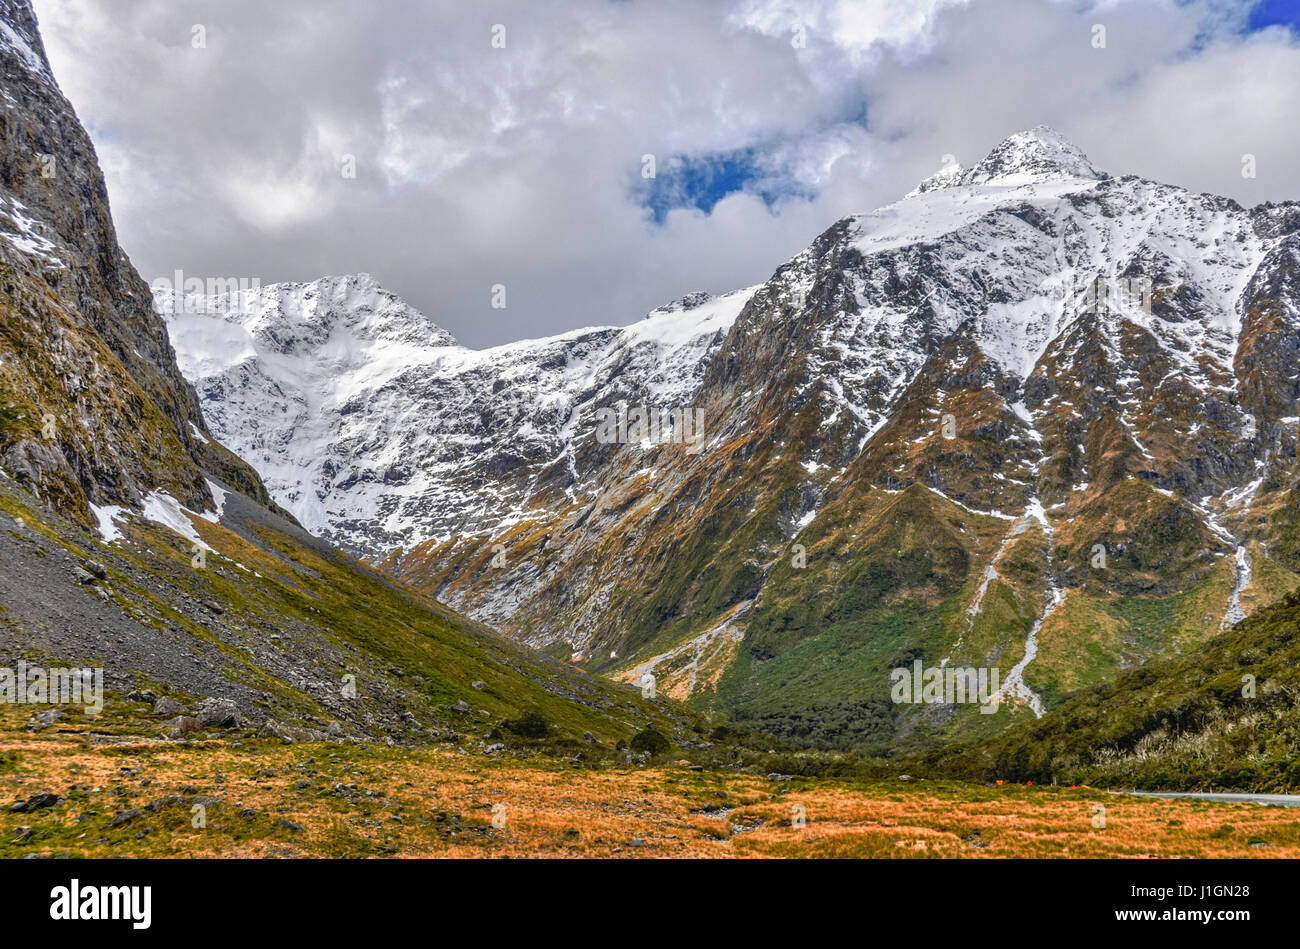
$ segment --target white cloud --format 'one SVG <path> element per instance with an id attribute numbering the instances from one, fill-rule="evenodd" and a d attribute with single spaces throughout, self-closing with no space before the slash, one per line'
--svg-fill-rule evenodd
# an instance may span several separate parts
<path id="1" fill-rule="evenodd" d="M 601 323 L 627 322 L 690 289 L 724 290 L 760 281 L 839 217 L 896 200 L 951 153 L 969 166 L 1012 131 L 1043 123 L 1059 127 L 1107 171 L 1142 174 L 1252 202 L 1300 197 L 1294 90 L 1300 87 L 1300 47 L 1286 30 L 1240 36 L 1241 6 L 1212 1 L 1116 0 L 1092 7 L 1041 0 L 732 0 L 574 0 L 561 4 L 503 0 L 488 8 L 446 0 L 277 0 L 119 0 L 35 0 L 56 75 L 97 141 L 123 243 L 147 279 L 174 271 L 279 281 L 367 270 L 465 341 L 475 345 Z M 754 194 L 734 193 L 706 213 L 684 209 L 651 226 L 635 196 L 642 154 L 699 156 L 753 148 L 761 165 L 816 196 L 780 198 L 771 209 Z M 489 293 L 496 282 L 509 286 L 509 310 L 491 310 Z M 1257 157 L 1259 178 L 1242 179 L 1240 157 Z M 490 48 L 494 23 L 507 26 L 507 49 Z M 806 49 L 790 45 L 795 22 L 808 24 Z M 207 27 L 207 49 L 191 48 L 191 26 Z M 1107 26 L 1107 47 L 1093 49 L 1091 27 Z M 339 173 L 346 154 L 356 157 L 356 179 Z"/>
<path id="2" fill-rule="evenodd" d="M 797 27 L 803 28 L 805 39 L 824 39 L 840 48 L 859 63 L 881 45 L 905 51 L 922 49 L 929 45 L 931 28 L 938 13 L 946 7 L 965 4 L 970 0 L 746 0 L 739 4 L 732 18 L 732 22 L 775 36 L 793 39 Z"/>

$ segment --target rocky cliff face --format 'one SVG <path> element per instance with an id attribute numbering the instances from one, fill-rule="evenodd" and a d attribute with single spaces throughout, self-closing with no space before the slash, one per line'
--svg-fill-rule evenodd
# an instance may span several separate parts
<path id="1" fill-rule="evenodd" d="M 440 340 L 414 358 L 357 356 L 346 385 L 285 371 L 255 342 L 233 366 L 193 374 L 221 431 L 236 441 L 268 390 L 342 406 L 363 421 L 352 439 L 270 417 L 264 436 L 301 457 L 335 455 L 344 472 L 317 467 L 302 494 L 283 476 L 275 495 L 368 556 L 393 546 L 386 567 L 476 615 L 617 676 L 659 675 L 662 688 L 797 731 L 808 708 L 882 722 L 887 734 L 965 726 L 952 706 L 921 716 L 854 705 L 885 700 L 888 669 L 913 658 L 1002 669 L 1004 710 L 1036 714 L 1070 690 L 1202 638 L 1300 583 L 1295 511 L 1299 312 L 1295 295 L 1297 204 L 1244 209 L 1226 199 L 1095 169 L 1080 149 L 1046 127 L 1012 135 L 973 169 L 946 168 L 895 205 L 839 221 L 762 286 L 720 300 L 672 307 L 624 330 L 595 330 L 473 354 Z M 668 437 L 601 438 L 601 409 L 644 404 L 698 409 L 704 422 L 704 452 Z"/>
<path id="2" fill-rule="evenodd" d="M 193 390 L 177 370 L 164 323 L 153 311 L 151 293 L 117 243 L 104 181 L 93 146 L 50 71 L 32 9 L 25 0 L 0 2 L 0 75 L 4 98 L 0 121 L 0 305 L 0 465 L 84 522 L 90 517 L 89 504 L 139 506 L 141 497 L 160 489 L 201 511 L 213 504 L 201 473 L 203 469 L 263 500 L 268 500 L 255 473 L 210 439 Z"/>

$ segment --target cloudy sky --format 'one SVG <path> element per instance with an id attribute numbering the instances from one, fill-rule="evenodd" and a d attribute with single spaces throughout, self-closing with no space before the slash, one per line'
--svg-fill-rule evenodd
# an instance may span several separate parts
<path id="1" fill-rule="evenodd" d="M 1300 0 L 1069 0 L 366 0 L 34 0 L 55 72 L 99 148 L 121 240 L 147 281 L 173 272 L 276 281 L 367 271 L 469 345 L 480 346 L 586 326 L 629 323 L 651 308 L 698 288 L 718 292 L 762 281 L 838 217 L 890 203 L 938 168 L 945 153 L 972 165 L 1009 133 L 1038 124 L 1054 125 L 1111 173 L 1134 173 L 1254 203 L 1300 197 Z M 491 307 L 496 284 L 506 286 L 506 309 Z M 1242 177 L 1246 154 L 1255 156 L 1256 178 Z M 654 156 L 654 179 L 643 177 L 646 155 Z"/>

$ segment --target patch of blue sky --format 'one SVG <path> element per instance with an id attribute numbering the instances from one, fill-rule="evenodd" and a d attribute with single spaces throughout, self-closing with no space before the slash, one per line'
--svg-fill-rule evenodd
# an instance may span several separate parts
<path id="1" fill-rule="evenodd" d="M 1285 26 L 1300 33 L 1300 0 L 1259 0 L 1250 11 L 1246 26 L 1247 31 L 1258 31 L 1274 26 Z"/>
<path id="2" fill-rule="evenodd" d="M 814 191 L 796 179 L 761 149 L 751 147 L 736 150 L 699 155 L 676 155 L 657 162 L 654 178 L 640 178 L 638 182 L 641 203 L 656 224 L 662 224 L 671 210 L 693 208 L 708 214 L 724 198 L 737 193 L 748 193 L 760 198 L 770 209 L 783 198 L 794 197 L 814 198 Z"/>

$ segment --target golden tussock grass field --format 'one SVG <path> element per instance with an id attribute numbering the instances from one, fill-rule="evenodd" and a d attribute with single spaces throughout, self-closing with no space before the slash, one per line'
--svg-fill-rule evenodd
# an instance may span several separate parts
<path id="1" fill-rule="evenodd" d="M 1300 857 L 1300 811 L 1246 804 L 1136 798 L 1097 789 L 975 785 L 928 781 L 846 782 L 698 771 L 674 764 L 591 768 L 541 757 L 488 756 L 444 747 L 414 748 L 344 743 L 288 744 L 269 739 L 180 743 L 97 732 L 94 723 L 73 720 L 31 733 L 10 710 L 0 736 L 0 857 L 304 857 L 843 858 Z M 9 806 L 42 794 L 58 795 L 58 803 L 14 812 Z M 1105 807 L 1105 828 L 1096 827 L 1098 804 Z"/>

